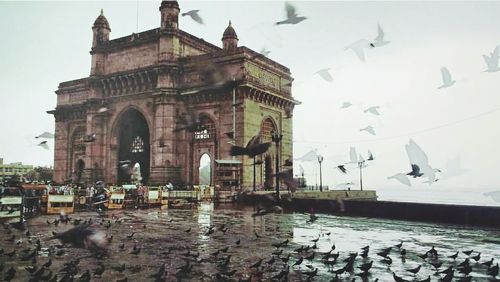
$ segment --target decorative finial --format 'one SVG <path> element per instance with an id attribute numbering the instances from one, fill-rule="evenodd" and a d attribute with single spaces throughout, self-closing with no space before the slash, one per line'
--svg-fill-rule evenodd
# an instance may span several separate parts
<path id="1" fill-rule="evenodd" d="M 231 20 L 229 20 L 229 26 L 231 26 Z"/>
<path id="2" fill-rule="evenodd" d="M 103 9 L 101 7 L 101 11 L 100 15 L 103 16 Z"/>

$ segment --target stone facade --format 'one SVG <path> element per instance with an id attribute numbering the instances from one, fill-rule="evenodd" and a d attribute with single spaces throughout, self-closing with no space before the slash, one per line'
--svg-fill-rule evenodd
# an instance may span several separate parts
<path id="1" fill-rule="evenodd" d="M 55 115 L 55 182 L 62 182 L 80 171 L 82 180 L 88 182 L 100 180 L 116 184 L 119 180 L 119 163 L 123 157 L 136 158 L 141 165 L 141 170 L 148 184 L 163 184 L 169 180 L 178 184 L 197 184 L 200 157 L 207 152 L 212 162 L 212 183 L 217 184 L 219 176 L 217 165 L 219 160 L 230 160 L 234 163 L 241 162 L 237 176 L 238 182 L 244 186 L 251 186 L 253 177 L 252 159 L 241 157 L 232 158 L 229 154 L 232 143 L 242 147 L 267 124 L 267 132 L 270 124 L 284 135 L 279 149 L 282 161 L 292 156 L 292 114 L 294 106 L 299 103 L 291 96 L 292 77 L 289 69 L 245 47 L 238 47 L 238 38 L 230 22 L 223 35 L 223 49 L 178 29 L 179 7 L 177 1 L 163 1 L 160 7 L 161 23 L 159 28 L 110 40 L 111 27 L 102 13 L 94 22 L 91 69 L 90 77 L 60 83 L 57 93 L 57 107 L 48 113 Z M 258 158 L 267 159 L 264 165 L 257 167 L 257 184 L 263 186 L 265 171 L 274 171 L 275 145 L 265 155 Z M 185 115 L 198 117 L 209 125 L 198 131 L 179 130 L 181 119 Z M 91 142 L 83 142 L 89 136 L 94 136 Z M 233 134 L 233 106 L 235 129 Z"/>

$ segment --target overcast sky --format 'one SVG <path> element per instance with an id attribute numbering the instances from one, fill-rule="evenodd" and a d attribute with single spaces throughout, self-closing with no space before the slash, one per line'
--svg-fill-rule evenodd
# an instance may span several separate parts
<path id="1" fill-rule="evenodd" d="M 296 158 L 314 148 L 326 158 L 323 164 L 324 183 L 330 186 L 357 179 L 357 171 L 345 176 L 333 169 L 335 165 L 348 160 L 349 147 L 354 146 L 365 156 L 369 148 L 377 158 L 365 171 L 365 185 L 372 187 L 402 187 L 400 183 L 386 178 L 398 172 L 409 172 L 409 162 L 404 147 L 411 137 L 426 152 L 432 166 L 443 169 L 448 160 L 460 157 L 463 168 L 470 170 L 460 176 L 440 181 L 431 187 L 460 190 L 499 190 L 498 161 L 500 154 L 500 73 L 486 73 L 482 54 L 489 54 L 500 42 L 500 2 L 293 2 L 299 14 L 309 18 L 297 25 L 276 26 L 272 23 L 285 18 L 284 1 L 180 1 L 181 13 L 197 8 L 207 25 L 200 25 L 185 16 L 180 18 L 179 28 L 220 46 L 222 34 L 231 18 L 241 44 L 258 51 L 265 47 L 271 51 L 270 58 L 289 67 L 295 80 L 292 95 L 303 103 L 294 110 L 294 151 Z M 48 151 L 36 146 L 35 136 L 44 131 L 54 131 L 54 118 L 44 112 L 55 108 L 56 102 L 55 90 L 60 82 L 89 76 L 90 69 L 91 27 L 102 7 L 111 27 L 111 39 L 158 27 L 160 22 L 159 1 L 131 2 L 0 2 L 0 29 L 2 36 L 0 47 L 0 107 L 2 111 L 0 153 L 6 162 L 20 161 L 37 165 L 52 165 L 53 149 Z M 390 44 L 366 51 L 366 63 L 361 62 L 352 51 L 343 48 L 360 39 L 373 40 L 377 34 L 377 24 L 381 25 Z M 437 90 L 441 83 L 440 69 L 447 66 L 456 82 L 451 88 Z M 310 184 L 316 183 L 317 163 L 303 163 Z M 324 68 L 330 68 L 334 81 L 329 83 L 313 73 Z M 364 113 L 363 109 L 380 105 L 380 117 Z M 376 137 L 358 130 L 369 125 L 374 126 Z M 414 181 L 414 189 L 429 189 L 428 185 Z M 346 100 L 355 105 L 342 111 L 340 107 Z"/>

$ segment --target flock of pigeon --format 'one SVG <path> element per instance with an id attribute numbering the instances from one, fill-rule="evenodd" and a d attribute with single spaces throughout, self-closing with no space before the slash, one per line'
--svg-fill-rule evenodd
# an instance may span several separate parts
<path id="1" fill-rule="evenodd" d="M 402 241 L 383 247 L 366 245 L 350 251 L 336 246 L 335 242 L 336 234 L 329 229 L 325 231 L 318 230 L 297 241 L 292 227 L 283 222 L 285 215 L 275 214 L 268 216 L 259 209 L 252 215 L 235 211 L 220 211 L 205 223 L 203 219 L 203 209 L 197 217 L 190 211 L 170 211 L 166 213 L 151 211 L 103 213 L 80 213 L 78 218 L 65 215 L 40 217 L 30 220 L 27 227 L 21 225 L 0 227 L 3 234 L 0 243 L 0 269 L 3 281 L 100 281 L 104 280 L 125 281 L 208 281 L 387 281 L 391 275 L 394 281 L 498 281 L 499 266 L 495 258 L 472 250 L 455 251 L 433 247 L 425 252 L 412 249 L 413 244 Z M 300 217 L 305 226 L 322 226 L 320 217 L 313 213 Z M 255 229 L 256 222 L 260 217 L 266 228 Z M 253 227 L 247 225 L 253 220 Z M 386 280 L 379 280 L 378 275 Z"/>

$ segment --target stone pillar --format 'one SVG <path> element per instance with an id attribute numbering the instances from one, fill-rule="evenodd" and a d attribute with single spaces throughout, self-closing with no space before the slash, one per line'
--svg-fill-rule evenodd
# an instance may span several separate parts
<path id="1" fill-rule="evenodd" d="M 165 184 L 169 179 L 174 182 L 179 181 L 178 168 L 178 157 L 175 152 L 177 144 L 174 131 L 175 127 L 176 104 L 174 92 L 162 92 L 154 95 L 154 126 L 150 129 L 152 140 L 150 140 L 151 147 L 151 170 L 149 182 L 153 184 Z"/>
<path id="2" fill-rule="evenodd" d="M 86 152 L 85 161 L 86 165 L 83 176 L 83 180 L 87 183 L 94 183 L 97 181 L 104 181 L 105 156 L 104 155 L 106 143 L 106 115 L 97 113 L 95 109 L 90 109 L 87 114 L 86 121 L 86 135 L 91 136 L 95 134 L 95 140 L 86 144 Z"/>
<path id="3" fill-rule="evenodd" d="M 57 120 L 56 116 L 55 130 L 54 147 L 54 174 L 53 181 L 57 183 L 63 183 L 66 179 L 70 177 L 68 174 L 68 153 L 69 147 L 68 140 L 70 140 L 69 136 L 68 127 L 68 122 L 64 121 Z"/>

